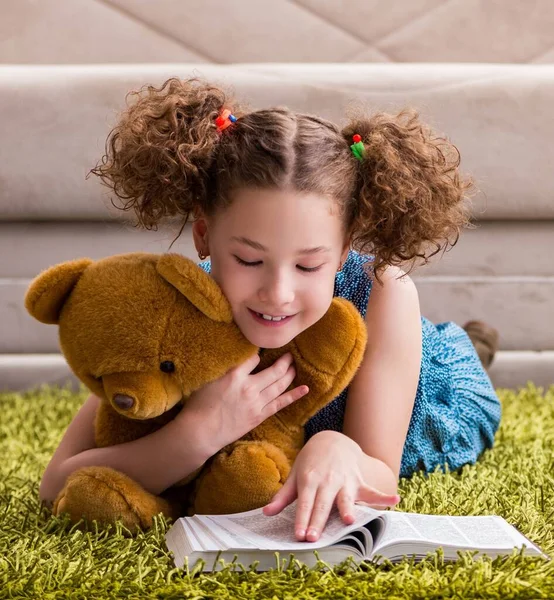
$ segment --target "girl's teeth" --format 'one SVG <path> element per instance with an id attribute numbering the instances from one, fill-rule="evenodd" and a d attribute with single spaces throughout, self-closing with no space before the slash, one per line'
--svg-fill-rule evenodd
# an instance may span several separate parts
<path id="1" fill-rule="evenodd" d="M 256 313 L 260 316 L 266 320 L 279 321 L 285 318 L 287 318 L 283 316 L 284 317 L 272 317 L 268 315 L 260 314 L 262 313 Z"/>

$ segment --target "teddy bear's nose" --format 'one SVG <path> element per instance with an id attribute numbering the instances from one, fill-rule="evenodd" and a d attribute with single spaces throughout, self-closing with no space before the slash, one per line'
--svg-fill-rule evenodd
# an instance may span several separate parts
<path id="1" fill-rule="evenodd" d="M 129 409 L 133 406 L 134 402 L 133 398 L 129 396 L 121 394 L 116 394 L 113 399 L 114 403 L 120 408 L 125 410 Z"/>
<path id="2" fill-rule="evenodd" d="M 160 370 L 163 372 L 167 373 L 171 373 L 175 371 L 175 366 L 173 362 L 171 361 L 165 361 L 160 364 Z"/>

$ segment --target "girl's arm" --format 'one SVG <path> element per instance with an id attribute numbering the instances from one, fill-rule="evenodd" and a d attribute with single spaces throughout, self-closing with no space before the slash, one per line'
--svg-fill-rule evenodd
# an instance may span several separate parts
<path id="1" fill-rule="evenodd" d="M 371 293 L 366 316 L 368 343 L 362 363 L 350 385 L 342 433 L 331 431 L 322 431 L 313 436 L 298 454 L 288 479 L 264 510 L 265 515 L 275 515 L 298 497 L 295 525 L 297 540 L 317 541 L 326 523 L 334 502 L 346 523 L 352 523 L 354 502 L 362 501 L 374 508 L 384 509 L 398 502 L 397 487 L 402 454 L 417 390 L 422 352 L 421 320 L 417 290 L 409 278 L 395 279 L 402 271 L 390 267 L 382 276 L 382 284 L 375 282 Z"/>
<path id="2" fill-rule="evenodd" d="M 69 426 L 61 442 L 46 469 L 40 485 L 39 497 L 47 506 L 51 506 L 56 497 L 63 487 L 68 476 L 76 469 L 87 466 L 108 466 L 125 473 L 153 494 L 158 494 L 197 469 L 210 457 L 212 452 L 202 434 L 202 427 L 195 415 L 182 410 L 176 418 L 160 429 L 153 433 L 131 442 L 103 448 L 95 448 L 94 421 L 97 409 L 101 401 L 97 396 L 91 395 L 83 405 Z"/>
<path id="3" fill-rule="evenodd" d="M 382 286 L 375 279 L 368 304 L 365 322 L 368 332 L 368 343 L 363 362 L 350 385 L 344 419 L 343 433 L 358 443 L 365 455 L 362 467 L 368 475 L 368 483 L 384 491 L 395 492 L 400 470 L 401 460 L 417 390 L 422 354 L 421 316 L 417 288 L 408 276 L 397 279 L 403 272 L 395 267 L 389 267 L 382 276 Z"/>

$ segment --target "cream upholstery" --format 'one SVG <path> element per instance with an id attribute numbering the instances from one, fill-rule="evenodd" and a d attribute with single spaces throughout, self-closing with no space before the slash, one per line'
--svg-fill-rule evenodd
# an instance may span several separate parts
<path id="1" fill-rule="evenodd" d="M 65 63 L 184 63 L 289 62 L 392 63 L 396 62 L 549 63 L 554 62 L 554 3 L 548 0 L 302 0 L 3 0 L 0 24 L 0 61 L 4 63 L 54 64 Z"/>
<path id="2" fill-rule="evenodd" d="M 476 229 L 465 232 L 457 246 L 431 266 L 414 272 L 424 315 L 434 321 L 484 319 L 501 330 L 501 351 L 491 373 L 498 386 L 516 386 L 530 379 L 539 384 L 554 383 L 554 187 L 552 172 L 554 161 L 554 120 L 550 116 L 554 93 L 554 65 L 431 64 L 239 64 L 226 66 L 202 64 L 132 65 L 82 65 L 36 66 L 16 65 L 0 67 L 0 120 L 3 134 L 0 155 L 0 389 L 22 389 L 38 383 L 63 381 L 69 372 L 59 353 L 55 327 L 37 323 L 26 314 L 22 300 L 30 279 L 49 265 L 82 256 L 99 257 L 122 252 L 141 250 L 160 252 L 167 251 L 180 226 L 175 221 L 155 232 L 134 231 L 127 214 L 116 210 L 96 178 L 84 179 L 103 152 L 105 138 L 123 105 L 125 93 L 146 83 L 160 84 L 168 77 L 195 74 L 229 85 L 255 108 L 284 104 L 300 111 L 319 113 L 341 124 L 348 104 L 361 102 L 369 109 L 393 112 L 406 105 L 419 109 L 423 118 L 459 146 L 463 170 L 473 175 L 481 191 L 475 202 Z M 170 249 L 196 259 L 189 230 Z"/>

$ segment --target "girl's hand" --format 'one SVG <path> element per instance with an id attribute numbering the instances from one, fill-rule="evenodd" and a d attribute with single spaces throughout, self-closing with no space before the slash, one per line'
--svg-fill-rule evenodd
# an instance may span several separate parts
<path id="1" fill-rule="evenodd" d="M 354 521 L 353 510 L 355 501 L 362 501 L 368 504 L 390 506 L 397 504 L 401 500 L 398 495 L 385 494 L 368 485 L 363 479 L 359 463 L 362 456 L 362 450 L 358 444 L 344 434 L 333 431 L 322 431 L 312 437 L 298 454 L 287 480 L 263 511 L 265 515 L 270 516 L 277 514 L 298 497 L 296 512 L 295 532 L 298 540 L 316 541 L 325 526 L 331 510 L 336 499 L 340 515 L 346 524 L 350 524 Z"/>
<path id="2" fill-rule="evenodd" d="M 198 427 L 202 428 L 204 439 L 208 440 L 210 456 L 252 430 L 265 420 L 280 410 L 308 393 L 309 388 L 304 385 L 285 392 L 296 376 L 292 355 L 288 353 L 281 357 L 271 366 L 253 375 L 251 373 L 259 363 L 260 357 L 256 354 L 218 379 L 204 386 L 192 394 L 185 404 L 183 410 L 187 415 L 196 414 L 198 418 Z"/>

